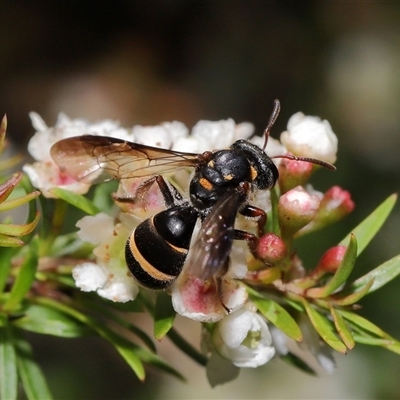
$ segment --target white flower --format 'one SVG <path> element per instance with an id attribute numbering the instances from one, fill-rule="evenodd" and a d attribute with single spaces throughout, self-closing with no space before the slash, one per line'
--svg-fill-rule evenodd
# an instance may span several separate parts
<path id="1" fill-rule="evenodd" d="M 195 276 L 196 271 L 195 266 L 189 266 L 190 262 L 190 252 L 189 252 L 187 264 L 178 278 L 172 287 L 172 303 L 176 312 L 181 315 L 194 320 L 205 322 L 215 322 L 220 320 L 226 316 L 227 312 L 225 306 L 232 312 L 239 309 L 246 303 L 248 296 L 246 289 L 238 280 L 244 277 L 247 271 L 244 247 L 237 243 L 232 249 L 230 256 L 230 266 L 228 272 L 221 280 L 221 287 L 219 292 L 216 282 L 212 280 L 205 281 Z"/>
<path id="2" fill-rule="evenodd" d="M 211 151 L 217 149 L 221 149 L 229 147 L 236 139 L 246 139 L 252 135 L 254 128 L 252 124 L 248 123 L 237 124 L 231 119 L 226 120 L 212 121 L 200 120 L 192 129 L 191 136 L 187 137 L 182 137 L 173 144 L 173 149 L 179 151 L 183 151 L 195 153 L 201 153 L 205 151 Z"/>
<path id="3" fill-rule="evenodd" d="M 92 253 L 96 256 L 96 263 L 85 263 L 77 265 L 73 270 L 73 275 L 76 285 L 84 291 L 96 291 L 100 296 L 116 302 L 125 302 L 135 299 L 138 293 L 139 289 L 134 280 L 130 275 L 127 268 L 124 255 L 124 246 L 132 227 L 132 217 L 121 218 L 121 223 L 114 224 L 113 218 L 103 213 L 100 213 L 95 216 L 87 216 L 78 221 L 77 225 L 80 229 L 78 236 L 83 240 L 97 245 Z"/>
<path id="4" fill-rule="evenodd" d="M 171 122 L 165 122 L 160 125 L 156 126 L 139 126 L 141 125 L 134 126 L 133 131 L 134 136 L 137 143 L 144 144 L 150 146 L 163 148 L 168 149 L 172 148 L 173 143 L 177 141 L 182 138 L 186 138 L 188 135 L 188 129 L 183 123 L 176 121 Z"/>
<path id="5" fill-rule="evenodd" d="M 287 131 L 282 132 L 280 139 L 285 147 L 296 156 L 309 157 L 332 163 L 336 162 L 336 157 L 338 140 L 327 120 L 321 121 L 319 117 L 306 116 L 302 113 L 298 112 L 289 119 L 287 127 Z"/>
<path id="6" fill-rule="evenodd" d="M 275 355 L 275 349 L 272 344 L 272 338 L 267 324 L 263 318 L 256 312 L 253 304 L 249 303 L 243 307 L 227 316 L 216 325 L 213 334 L 212 340 L 218 352 L 224 357 L 231 360 L 234 365 L 238 367 L 249 367 L 254 368 L 265 364 Z"/>
<path id="7" fill-rule="evenodd" d="M 90 124 L 82 119 L 71 119 L 64 114 L 60 112 L 55 126 L 49 128 L 38 114 L 31 112 L 30 116 L 36 132 L 29 142 L 28 147 L 28 151 L 36 161 L 32 164 L 27 164 L 22 168 L 27 174 L 34 186 L 40 189 L 45 197 L 56 197 L 49 190 L 55 187 L 60 187 L 81 194 L 86 193 L 91 185 L 81 183 L 74 180 L 64 172 L 61 172 L 50 156 L 50 149 L 53 144 L 63 139 L 84 134 L 105 135 L 133 141 L 132 134 L 120 127 L 118 123 L 110 120 L 105 120 L 94 124 Z"/>

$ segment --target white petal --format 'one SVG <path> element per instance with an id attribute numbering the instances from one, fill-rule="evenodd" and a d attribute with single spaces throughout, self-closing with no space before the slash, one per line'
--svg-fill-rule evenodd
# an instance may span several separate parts
<path id="1" fill-rule="evenodd" d="M 85 216 L 75 224 L 81 230 L 78 233 L 79 238 L 83 241 L 94 244 L 97 244 L 106 242 L 112 233 L 114 229 L 114 222 L 113 218 L 108 215 L 104 213 L 100 213 L 94 216 Z"/>
<path id="2" fill-rule="evenodd" d="M 104 268 L 94 263 L 87 262 L 87 263 L 80 264 L 73 268 L 72 275 L 75 281 L 76 286 L 80 288 L 83 291 L 87 292 L 94 291 L 102 287 L 105 283 L 107 279 L 107 274 Z"/>

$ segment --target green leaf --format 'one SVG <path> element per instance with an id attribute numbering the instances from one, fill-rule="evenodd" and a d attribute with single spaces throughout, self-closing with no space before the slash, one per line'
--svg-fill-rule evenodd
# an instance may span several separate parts
<path id="1" fill-rule="evenodd" d="M 16 348 L 18 372 L 26 394 L 29 400 L 50 400 L 52 397 L 43 374 L 39 366 L 34 359 L 32 349 L 29 343 L 18 334 L 18 338 L 14 336 L 16 341 Z"/>
<path id="2" fill-rule="evenodd" d="M 0 212 L 8 211 L 9 210 L 13 209 L 33 200 L 38 197 L 41 193 L 40 191 L 35 191 L 20 197 L 14 199 L 3 202 L 5 203 L 0 204 Z"/>
<path id="3" fill-rule="evenodd" d="M 365 285 L 370 281 L 373 280 L 373 285 L 369 288 L 368 293 L 371 293 L 383 286 L 395 278 L 400 274 L 400 255 L 398 255 L 393 258 L 387 261 L 358 279 L 349 286 L 348 288 L 344 289 L 347 292 L 353 292 Z"/>
<path id="4" fill-rule="evenodd" d="M 273 233 L 279 236 L 280 234 L 280 229 L 278 213 L 278 208 L 279 198 L 276 187 L 275 187 L 270 190 L 271 210 L 269 221 L 267 221 L 269 226 L 268 230 Z"/>
<path id="5" fill-rule="evenodd" d="M 332 328 L 332 324 L 325 316 L 321 314 L 314 308 L 305 300 L 303 300 L 303 304 L 312 324 L 323 340 L 330 346 L 335 350 L 343 354 L 345 354 L 347 351 L 346 345 L 337 337 Z"/>
<path id="6" fill-rule="evenodd" d="M 385 332 L 377 326 L 361 316 L 351 312 L 343 310 L 338 310 L 349 322 L 352 326 L 355 332 L 353 336 L 356 341 L 362 343 L 374 345 L 379 345 L 385 348 L 398 354 L 400 354 L 400 342 Z"/>
<path id="7" fill-rule="evenodd" d="M 296 322 L 293 318 L 284 308 L 274 301 L 269 299 L 258 297 L 260 296 L 251 296 L 252 300 L 256 305 L 261 314 L 269 321 L 288 336 L 293 339 L 300 342 L 303 338 L 302 333 L 299 327 Z"/>
<path id="8" fill-rule="evenodd" d="M 13 320 L 13 325 L 25 330 L 41 334 L 46 334 L 55 336 L 68 338 L 85 336 L 93 332 L 82 324 L 59 310 L 42 305 L 30 304 L 24 311 L 24 316 L 20 318 Z"/>
<path id="9" fill-rule="evenodd" d="M 5 139 L 7 127 L 7 117 L 5 113 L 0 124 L 0 153 L 3 151 Z"/>
<path id="10" fill-rule="evenodd" d="M 374 279 L 372 279 L 364 285 L 359 291 L 354 291 L 354 292 L 347 295 L 343 295 L 348 291 L 344 290 L 338 293 L 338 296 L 332 296 L 330 299 L 335 305 L 340 306 L 344 306 L 351 305 L 357 302 L 367 294 L 372 286 L 374 282 Z"/>
<path id="11" fill-rule="evenodd" d="M 13 191 L 16 185 L 18 184 L 22 177 L 22 173 L 20 172 L 16 172 L 5 182 L 1 184 L 0 185 L 0 204 L 4 202 Z"/>
<path id="12" fill-rule="evenodd" d="M 344 238 L 339 244 L 344 246 L 349 240 L 352 232 L 357 238 L 358 244 L 358 251 L 357 255 L 359 255 L 365 248 L 380 229 L 383 224 L 386 220 L 393 208 L 395 204 L 398 196 L 394 194 L 390 196 L 379 206 L 363 221 Z"/>
<path id="13" fill-rule="evenodd" d="M 354 235 L 350 233 L 350 240 L 345 253 L 342 261 L 336 272 L 330 280 L 326 286 L 322 287 L 310 288 L 306 293 L 307 297 L 318 298 L 323 298 L 328 296 L 341 286 L 344 282 L 345 283 L 353 268 L 356 260 L 357 254 L 357 241 Z"/>
<path id="14" fill-rule="evenodd" d="M 173 328 L 169 330 L 167 335 L 170 340 L 187 356 L 191 358 L 201 366 L 207 366 L 207 357 L 198 351 L 188 342 Z"/>
<path id="15" fill-rule="evenodd" d="M 176 313 L 172 305 L 171 298 L 166 292 L 161 291 L 157 295 L 157 299 L 155 308 L 154 319 L 154 335 L 156 339 L 160 341 L 168 332 L 172 328 L 174 321 Z"/>
<path id="16" fill-rule="evenodd" d="M 174 376 L 181 380 L 185 380 L 183 376 L 175 369 L 165 362 L 162 358 L 146 349 L 142 347 L 136 347 L 136 353 L 140 358 L 144 362 Z"/>
<path id="17" fill-rule="evenodd" d="M 24 261 L 21 266 L 13 286 L 9 297 L 4 305 L 4 310 L 10 311 L 14 311 L 18 309 L 22 300 L 24 299 L 32 284 L 34 280 L 38 264 L 38 256 L 39 240 L 37 236 L 29 243 L 29 250 Z"/>
<path id="18" fill-rule="evenodd" d="M 124 303 L 118 303 L 104 300 L 99 302 L 99 300 L 97 297 L 94 302 L 90 300 L 88 301 L 86 296 L 85 300 L 81 299 L 87 307 L 92 310 L 100 313 L 102 317 L 106 317 L 127 329 L 138 337 L 151 351 L 156 352 L 156 348 L 151 338 L 142 330 L 136 326 L 129 322 L 129 320 L 123 314 L 123 317 L 120 317 L 121 313 L 115 313 L 114 309 L 120 310 L 125 312 L 136 312 L 136 310 L 132 311 L 132 309 L 115 307 L 115 305 L 127 305 L 130 303 L 135 303 L 135 301 Z"/>
<path id="19" fill-rule="evenodd" d="M 343 317 L 338 313 L 337 312 L 333 306 L 331 304 L 330 308 L 331 314 L 337 331 L 340 337 L 347 347 L 347 348 L 351 349 L 353 348 L 355 344 L 354 339 Z"/>
<path id="20" fill-rule="evenodd" d="M 0 328 L 0 398 L 10 400 L 17 399 L 17 387 L 18 382 L 16 358 L 15 350 L 12 341 L 12 336 L 8 326 L 4 326 Z"/>
<path id="21" fill-rule="evenodd" d="M 100 211 L 91 201 L 84 196 L 61 188 L 53 188 L 49 191 L 59 198 L 65 201 L 75 207 L 83 211 L 89 215 L 94 215 L 99 213 Z"/>
<path id="22" fill-rule="evenodd" d="M 336 311 L 339 313 L 347 320 L 353 325 L 357 326 L 370 333 L 376 336 L 381 337 L 387 337 L 387 334 L 377 326 L 365 318 L 353 312 L 348 311 L 340 309 Z"/>
<path id="23" fill-rule="evenodd" d="M 4 291 L 8 278 L 11 268 L 11 261 L 16 252 L 16 248 L 0 248 L 0 294 Z"/>
<path id="24" fill-rule="evenodd" d="M 393 340 L 387 339 L 378 338 L 370 336 L 365 336 L 358 334 L 354 334 L 354 340 L 358 343 L 369 345 L 378 346 L 386 346 L 392 344 L 393 344 Z"/>
<path id="25" fill-rule="evenodd" d="M 307 364 L 300 358 L 294 354 L 290 352 L 289 352 L 285 355 L 280 356 L 280 359 L 298 368 L 304 372 L 305 372 L 312 375 L 316 375 L 316 372 Z"/>
<path id="26" fill-rule="evenodd" d="M 112 194 L 117 191 L 118 185 L 118 180 L 112 180 L 114 181 L 107 182 L 103 184 L 95 186 L 93 198 L 93 204 L 100 210 L 107 213 L 115 204 L 113 199 Z"/>
<path id="27" fill-rule="evenodd" d="M 111 344 L 112 344 L 119 353 L 125 360 L 135 373 L 140 380 L 144 380 L 145 374 L 143 365 L 137 354 L 137 346 L 123 337 L 114 332 L 101 321 L 99 321 L 72 308 L 64 304 L 59 303 L 51 299 L 42 297 L 38 297 L 34 300 L 39 304 L 51 307 L 72 317 L 91 328 Z"/>
<path id="28" fill-rule="evenodd" d="M 24 241 L 18 238 L 0 234 L 0 247 L 20 247 L 24 245 Z"/>
<path id="29" fill-rule="evenodd" d="M 39 221 L 40 217 L 40 213 L 38 211 L 35 216 L 34 220 L 29 223 L 25 224 L 0 224 L 0 234 L 4 235 L 15 236 L 23 236 L 28 234 L 32 232 L 35 228 Z"/>

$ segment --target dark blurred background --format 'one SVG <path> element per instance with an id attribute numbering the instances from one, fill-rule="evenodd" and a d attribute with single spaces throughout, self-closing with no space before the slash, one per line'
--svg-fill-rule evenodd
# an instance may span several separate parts
<path id="1" fill-rule="evenodd" d="M 156 124 L 163 121 L 179 120 L 191 127 L 200 119 L 218 120 L 233 117 L 237 122 L 251 121 L 261 133 L 269 117 L 274 98 L 281 99 L 282 111 L 272 135 L 278 138 L 291 115 L 298 111 L 328 119 L 339 139 L 338 171 L 334 174 L 321 170 L 313 182 L 321 192 L 336 183 L 351 192 L 358 208 L 345 221 L 315 237 L 306 238 L 299 243 L 302 258 L 312 267 L 327 247 L 336 243 L 391 193 L 398 191 L 400 183 L 400 2 L 385 1 L 113 1 L 1 1 L 0 33 L 0 113 L 8 113 L 9 137 L 23 149 L 33 132 L 28 115 L 29 110 L 38 112 L 51 127 L 61 111 L 73 118 L 82 117 L 92 121 L 109 118 L 119 120 L 126 128 L 136 124 Z M 198 398 L 400 398 L 400 357 L 381 349 L 358 346 L 346 357 L 338 357 L 339 369 L 334 375 L 311 378 L 276 361 L 256 371 L 244 371 L 236 382 L 212 391 L 205 380 L 205 373 L 165 344 L 161 346 L 161 354 L 173 359 L 173 364 L 187 375 L 190 384 L 182 384 L 151 371 L 145 384 L 140 384 L 131 372 L 106 344 L 94 339 L 63 341 L 51 338 L 44 342 L 37 339 L 35 349 L 50 380 L 51 389 L 57 399 Z M 400 339 L 399 294 L 398 280 L 364 300 L 361 313 Z M 355 275 L 360 275 L 399 253 L 400 215 L 398 206 L 382 231 L 358 260 Z M 182 332 L 198 340 L 198 326 L 182 322 Z"/>

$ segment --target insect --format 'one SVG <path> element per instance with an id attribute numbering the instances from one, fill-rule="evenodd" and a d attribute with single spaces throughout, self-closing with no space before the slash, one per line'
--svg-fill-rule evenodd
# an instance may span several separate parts
<path id="1" fill-rule="evenodd" d="M 164 289 L 171 285 L 180 274 L 186 262 L 190 272 L 202 280 L 214 279 L 219 287 L 221 279 L 227 271 L 229 264 L 229 257 L 234 240 L 245 240 L 253 252 L 259 236 L 263 234 L 266 218 L 265 211 L 249 204 L 250 195 L 256 190 L 270 190 L 275 184 L 279 175 L 278 170 L 272 159 L 278 157 L 310 162 L 335 170 L 333 165 L 318 160 L 287 155 L 268 157 L 264 151 L 266 147 L 270 131 L 280 111 L 280 103 L 275 99 L 273 111 L 264 133 L 265 142 L 262 148 L 246 140 L 237 140 L 227 149 L 206 152 L 199 154 L 180 152 L 133 143 L 114 138 L 88 135 L 68 138 L 55 143 L 51 149 L 51 155 L 62 171 L 79 181 L 89 183 L 99 183 L 114 179 L 123 179 L 143 177 L 147 178 L 135 194 L 143 199 L 152 185 L 158 185 L 166 206 L 165 210 L 140 223 L 130 235 L 126 243 L 125 253 L 126 263 L 134 278 L 143 286 L 155 290 Z M 180 168 L 194 168 L 194 173 L 189 185 L 189 199 L 185 199 L 176 188 L 163 177 L 166 173 L 175 171 Z M 233 228 L 238 213 L 257 220 L 257 235 Z M 195 226 L 198 219 L 202 222 L 200 231 L 190 251 L 190 258 L 186 260 Z M 120 201 L 133 201 L 136 199 L 116 197 Z"/>

